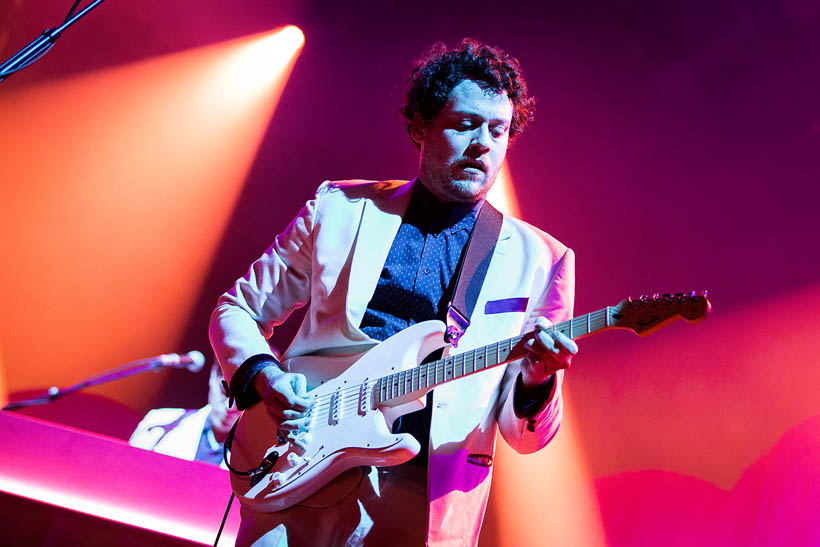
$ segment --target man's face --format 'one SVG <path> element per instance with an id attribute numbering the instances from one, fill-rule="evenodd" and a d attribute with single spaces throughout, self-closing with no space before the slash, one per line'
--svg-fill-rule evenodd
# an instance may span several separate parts
<path id="1" fill-rule="evenodd" d="M 451 92 L 447 102 L 434 121 L 426 126 L 418 116 L 412 126 L 412 137 L 420 146 L 419 174 L 421 182 L 437 197 L 444 202 L 477 202 L 485 196 L 493 184 L 503 162 L 507 150 L 513 107 L 505 92 L 484 91 L 478 84 L 471 80 L 462 80 Z"/>

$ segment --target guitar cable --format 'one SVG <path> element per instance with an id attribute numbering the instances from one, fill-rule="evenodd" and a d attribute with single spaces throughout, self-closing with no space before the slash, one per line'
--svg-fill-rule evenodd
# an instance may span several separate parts
<path id="1" fill-rule="evenodd" d="M 271 470 L 278 460 L 279 454 L 274 451 L 266 455 L 258 467 L 245 471 L 241 471 L 234 468 L 230 465 L 228 455 L 231 449 L 234 434 L 239 421 L 237 420 L 234 424 L 226 437 L 223 447 L 223 459 L 229 471 L 237 475 L 249 477 L 251 486 L 257 485 L 261 478 Z"/>
<path id="2" fill-rule="evenodd" d="M 217 547 L 220 538 L 230 510 L 235 494 L 232 492 L 224 514 L 214 542 L 213 547 Z"/>
<path id="3" fill-rule="evenodd" d="M 234 424 L 226 437 L 223 447 L 223 460 L 229 471 L 237 475 L 250 477 L 251 485 L 257 484 L 266 473 L 274 466 L 278 459 L 279 453 L 273 452 L 264 458 L 260 465 L 247 471 L 241 471 L 232 467 L 229 462 L 229 456 L 235 431 L 239 421 L 238 419 Z M 235 494 L 232 492 L 215 539 L 213 547 L 217 547 L 218 542 L 220 538 L 230 510 Z"/>

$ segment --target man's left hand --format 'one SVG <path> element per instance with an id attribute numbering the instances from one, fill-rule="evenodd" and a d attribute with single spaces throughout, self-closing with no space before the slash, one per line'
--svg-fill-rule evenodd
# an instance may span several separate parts
<path id="1" fill-rule="evenodd" d="M 542 384 L 548 380 L 556 371 L 569 368 L 572 358 L 578 351 L 576 343 L 561 332 L 548 330 L 551 324 L 545 317 L 539 317 L 536 321 L 535 336 L 524 345 L 529 354 L 522 364 L 521 371 L 524 385 L 531 387 Z"/>

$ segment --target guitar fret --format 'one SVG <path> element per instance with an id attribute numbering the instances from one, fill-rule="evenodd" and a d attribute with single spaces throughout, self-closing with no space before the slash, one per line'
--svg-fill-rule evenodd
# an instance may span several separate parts
<path id="1" fill-rule="evenodd" d="M 578 321 L 576 317 L 570 320 L 570 327 L 571 339 L 575 339 L 576 336 L 580 336 L 584 334 L 583 330 L 583 324 Z"/>

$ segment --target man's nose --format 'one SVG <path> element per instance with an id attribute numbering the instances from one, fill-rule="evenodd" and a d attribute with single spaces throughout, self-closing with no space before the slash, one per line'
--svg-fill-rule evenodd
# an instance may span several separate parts
<path id="1" fill-rule="evenodd" d="M 476 151 L 482 154 L 489 151 L 492 139 L 490 133 L 488 125 L 485 124 L 478 127 L 474 133 L 471 143 L 471 147 Z"/>

